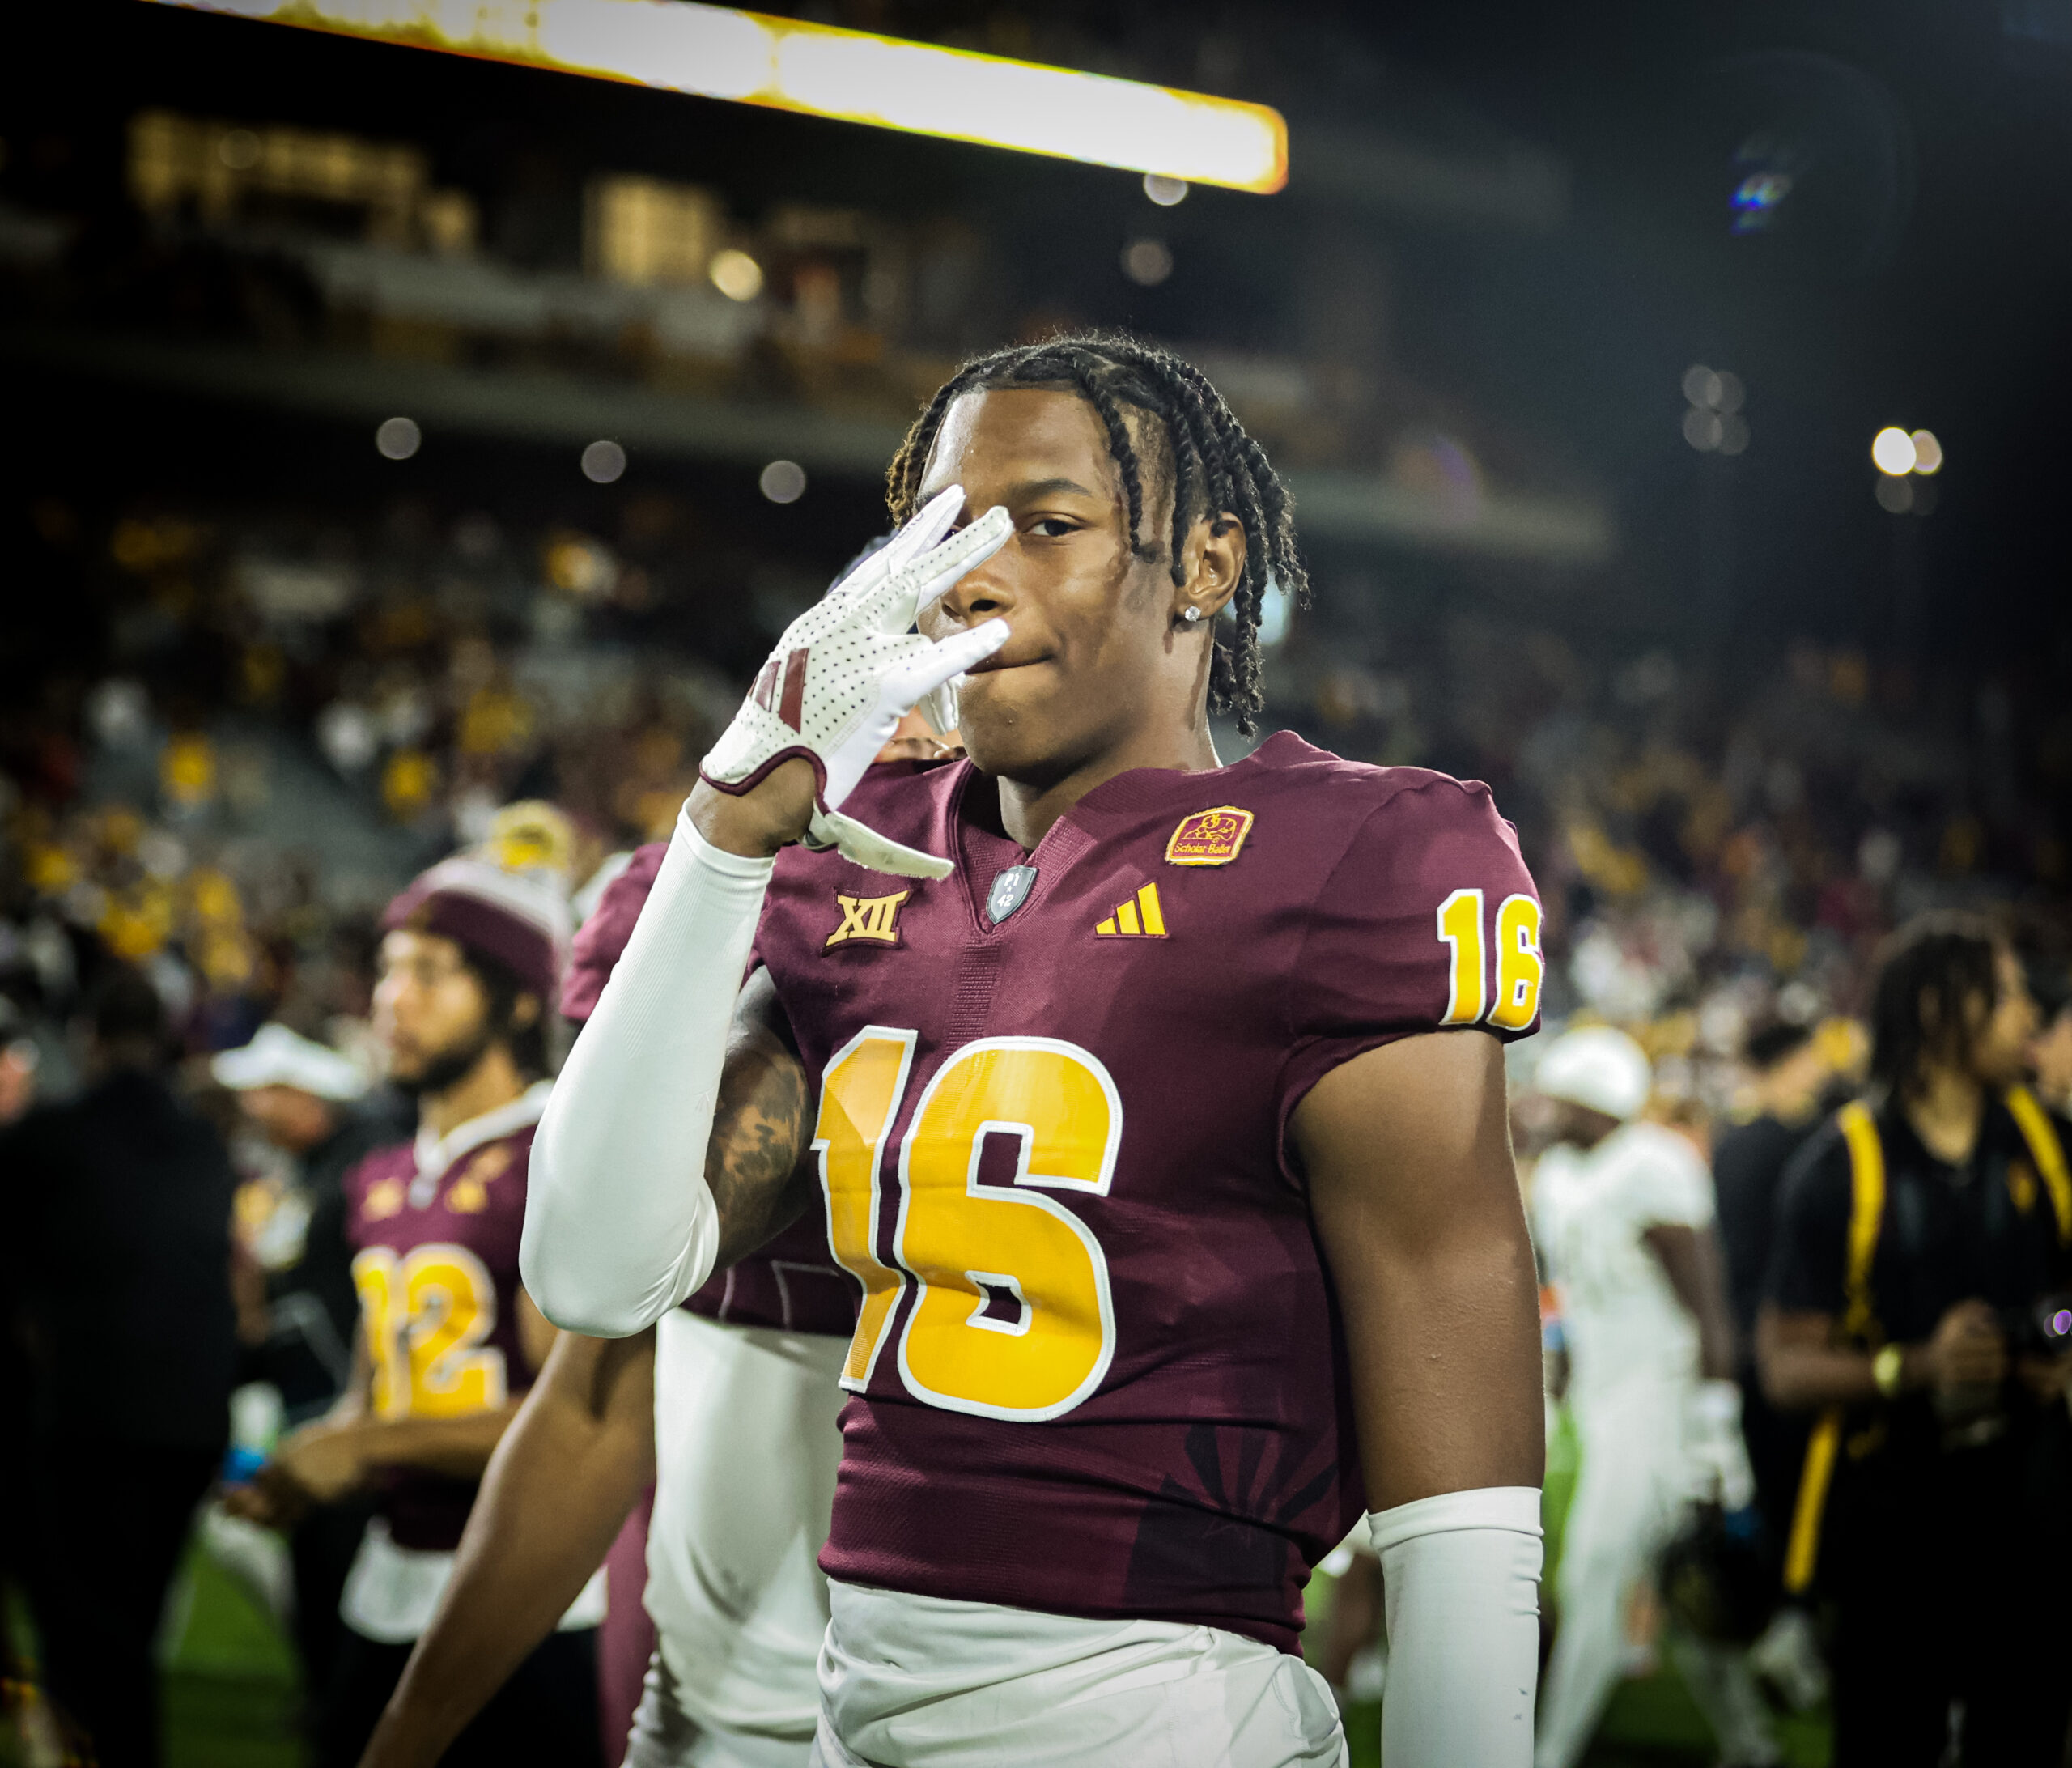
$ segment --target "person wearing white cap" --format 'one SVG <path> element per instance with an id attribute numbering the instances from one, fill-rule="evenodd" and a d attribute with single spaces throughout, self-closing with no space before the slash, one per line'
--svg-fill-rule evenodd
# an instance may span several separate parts
<path id="1" fill-rule="evenodd" d="M 236 1097 L 240 1116 L 253 1131 L 293 1162 L 295 1182 L 269 1213 L 257 1252 L 265 1274 L 269 1338 L 256 1376 L 279 1388 L 290 1422 L 299 1422 L 326 1406 L 350 1375 L 350 1345 L 359 1311 L 344 1232 L 343 1176 L 359 1159 L 400 1131 L 401 1124 L 355 1108 L 368 1090 L 367 1079 L 349 1058 L 277 1022 L 268 1022 L 245 1045 L 219 1052 L 210 1065 L 213 1078 Z M 240 1222 L 247 1221 L 248 1201 L 240 1197 Z"/>
<path id="2" fill-rule="evenodd" d="M 1735 1511 L 1750 1502 L 1753 1488 L 1739 1429 L 1739 1391 L 1733 1381 L 1733 1337 L 1714 1235 L 1713 1180 L 1703 1160 L 1680 1135 L 1639 1118 L 1652 1090 L 1652 1068 L 1639 1045 L 1623 1031 L 1601 1026 L 1573 1030 L 1552 1040 L 1539 1060 L 1534 1084 L 1556 1107 L 1557 1137 L 1534 1172 L 1533 1215 L 1536 1240 L 1558 1295 L 1570 1362 L 1567 1402 L 1580 1440 L 1581 1464 L 1559 1568 L 1559 1623 L 1540 1709 L 1535 1768 L 1572 1768 L 1589 1742 L 1625 1658 L 1624 1623 L 1628 1596 L 1675 1533 L 1690 1502 L 1705 1498 Z M 1682 1637 L 1674 1646 L 1679 1667 L 1734 1768 L 1775 1762 L 1779 1755 L 1760 1702 L 1737 1653 Z"/>
<path id="3" fill-rule="evenodd" d="M 327 1410 L 347 1382 L 359 1308 L 346 1233 L 346 1176 L 368 1153 L 410 1133 L 402 1102 L 384 1090 L 370 1097 L 367 1078 L 350 1059 L 277 1022 L 268 1022 L 244 1046 L 219 1052 L 210 1065 L 214 1079 L 235 1095 L 243 1120 L 293 1162 L 296 1183 L 278 1203 L 263 1242 L 268 1338 L 248 1359 L 248 1378 L 270 1383 L 280 1392 L 287 1423 L 296 1426 Z M 291 1532 L 288 1545 L 295 1595 L 294 1631 L 308 1685 L 326 1685 L 340 1639 L 339 1600 L 367 1516 L 363 1502 L 311 1511 Z"/>

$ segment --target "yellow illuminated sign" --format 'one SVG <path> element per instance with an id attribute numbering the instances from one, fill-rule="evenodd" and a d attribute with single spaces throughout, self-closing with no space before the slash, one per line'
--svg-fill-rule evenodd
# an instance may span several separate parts
<path id="1" fill-rule="evenodd" d="M 157 2 L 628 82 L 664 89 L 1260 193 L 1280 190 L 1287 178 L 1285 121 L 1271 108 L 1183 91 L 681 0 L 160 0 Z"/>

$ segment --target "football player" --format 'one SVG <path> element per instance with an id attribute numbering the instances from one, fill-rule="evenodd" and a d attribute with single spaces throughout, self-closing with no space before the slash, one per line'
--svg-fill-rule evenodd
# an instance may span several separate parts
<path id="1" fill-rule="evenodd" d="M 452 1740 L 550 1630 L 595 1568 L 652 1476 L 656 1484 L 645 1604 L 657 1624 L 652 1663 L 629 1745 L 622 1715 L 606 1756 L 623 1747 L 629 1768 L 804 1768 L 817 1721 L 816 1661 L 828 1617 L 826 1583 L 815 1562 L 827 1532 L 839 1451 L 838 1375 L 856 1315 L 854 1283 L 830 1261 L 824 1226 L 816 1211 L 714 1280 L 646 1332 L 620 1341 L 564 1333 L 486 1471 L 444 1604 L 416 1648 L 363 1761 L 363 1768 L 432 1768 Z M 575 938 L 561 1002 L 567 1018 L 585 1020 L 626 943 L 666 850 L 659 843 L 637 851 Z M 611 1604 L 632 1598 L 614 1572 Z"/>
<path id="2" fill-rule="evenodd" d="M 345 1180 L 353 1273 L 361 1304 L 354 1382 L 329 1415 L 287 1437 L 237 1507 L 262 1522 L 289 1522 L 308 1507 L 371 1489 L 376 1503 L 339 1604 L 345 1632 L 329 1689 L 317 1692 L 317 1755 L 324 1764 L 355 1762 L 410 1651 L 437 1605 L 484 1466 L 556 1337 L 521 1288 L 516 1260 L 532 1140 L 546 1100 L 545 1025 L 567 943 L 567 908 L 553 889 L 466 856 L 435 865 L 393 903 L 386 914 L 373 1018 L 393 1082 L 418 1099 L 417 1138 L 373 1152 Z M 513 1740 L 570 1764 L 596 1760 L 594 1664 L 589 1635 L 604 1606 L 600 1581 L 563 1617 L 565 1632 L 536 1654 L 450 1761 L 515 1760 Z"/>
<path id="3" fill-rule="evenodd" d="M 1259 709 L 1257 629 L 1263 595 L 1303 590 L 1287 499 L 1264 455 L 1200 375 L 1161 350 L 1102 336 L 1015 347 L 969 363 L 936 396 L 891 469 L 897 537 L 789 628 L 703 767 L 625 955 L 575 1046 L 541 1130 L 523 1267 L 548 1316 L 589 1334 L 634 1335 L 811 1207 L 864 1298 L 843 1374 L 844 1454 L 823 1566 L 831 1582 L 815 1761 L 826 1764 L 1338 1762 L 1345 1747 L 1330 1693 L 1296 1653 L 1307 1573 L 1370 1503 L 1394 1647 L 1383 1744 L 1392 1768 L 1524 1764 L 1531 1749 L 1543 1420 L 1534 1266 L 1508 1141 L 1501 1044 L 1534 1024 L 1542 968 L 1533 886 L 1485 788 L 1422 771 L 1348 764 L 1284 733 L 1221 767 L 1208 716 Z M 944 729 L 957 689 L 966 761 L 865 776 L 900 716 L 927 697 Z"/>
<path id="4" fill-rule="evenodd" d="M 1654 1085 L 1650 1061 L 1633 1038 L 1610 1026 L 1567 1031 L 1542 1053 L 1534 1084 L 1557 1110 L 1556 1138 L 1534 1174 L 1533 1214 L 1548 1274 L 1558 1292 L 1570 1365 L 1566 1400 L 1582 1448 L 1581 1470 L 1566 1525 L 1560 1575 L 1560 1611 L 1540 1723 L 1535 1768 L 1571 1768 L 1582 1757 L 1622 1668 L 1626 1603 L 1682 1524 L 1692 1502 L 1714 1502 L 1731 1513 L 1751 1502 L 1754 1485 L 1740 1434 L 1740 1391 L 1732 1379 L 1734 1335 L 1720 1270 L 1712 1175 L 1690 1143 L 1669 1128 L 1641 1119 Z M 1781 1759 L 1763 1705 L 1740 1654 L 1728 1645 L 1679 1633 L 1671 1647 L 1679 1668 L 1733 1768 L 1755 1768 Z"/>

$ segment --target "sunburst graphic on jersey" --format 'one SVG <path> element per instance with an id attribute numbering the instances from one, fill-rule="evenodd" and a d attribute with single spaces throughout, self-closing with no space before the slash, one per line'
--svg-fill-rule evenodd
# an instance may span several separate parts
<path id="1" fill-rule="evenodd" d="M 1094 930 L 1098 937 L 1163 937 L 1169 936 L 1156 883 L 1147 883 L 1132 897 L 1119 904 L 1111 916 L 1099 922 Z"/>

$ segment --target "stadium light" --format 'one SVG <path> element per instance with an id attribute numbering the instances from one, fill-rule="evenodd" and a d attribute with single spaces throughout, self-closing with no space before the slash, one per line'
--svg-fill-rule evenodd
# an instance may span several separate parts
<path id="1" fill-rule="evenodd" d="M 1288 142 L 1284 119 L 1271 108 L 1140 83 L 682 0 L 157 0 L 154 2 L 531 66 L 1267 194 L 1285 185 Z"/>

